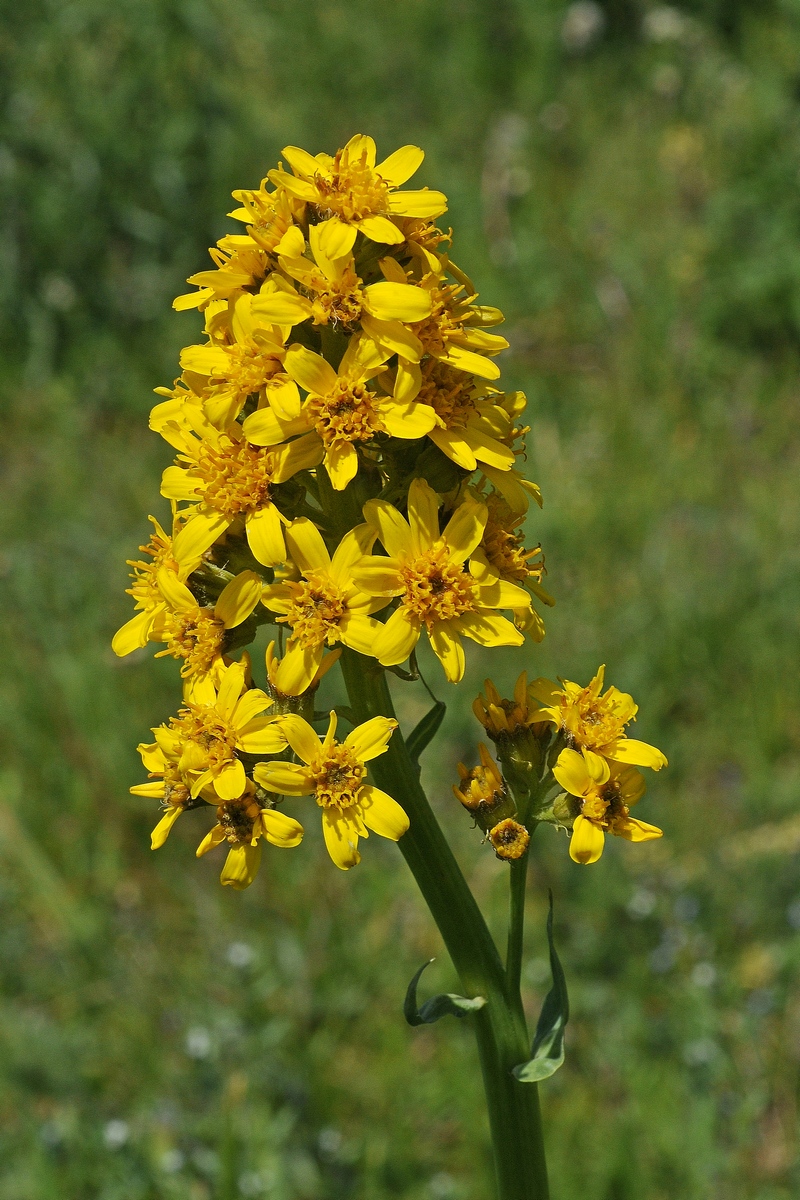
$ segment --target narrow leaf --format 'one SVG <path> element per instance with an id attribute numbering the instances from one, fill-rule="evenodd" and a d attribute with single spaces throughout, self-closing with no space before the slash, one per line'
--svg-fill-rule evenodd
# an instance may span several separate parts
<path id="1" fill-rule="evenodd" d="M 420 756 L 438 731 L 446 713 L 446 706 L 442 701 L 437 701 L 416 726 L 406 741 L 406 747 L 409 755 L 414 763 L 418 763 Z"/>
<path id="2" fill-rule="evenodd" d="M 549 894 L 549 911 L 547 921 L 547 935 L 553 984 L 544 1001 L 533 1040 L 530 1060 L 514 1068 L 513 1073 L 520 1082 L 536 1082 L 548 1078 L 563 1064 L 565 1055 L 564 1037 L 569 1015 L 569 1006 L 565 976 L 556 952 L 553 937 L 553 899 L 551 890 Z"/>
<path id="3" fill-rule="evenodd" d="M 486 1004 L 486 1000 L 479 996 L 472 999 L 468 999 L 455 994 L 441 994 L 431 998 L 418 1007 L 417 1000 L 417 986 L 423 971 L 435 960 L 431 959 L 416 972 L 409 985 L 404 1002 L 404 1016 L 409 1025 L 414 1026 L 433 1023 L 446 1015 L 452 1015 L 460 1018 L 480 1009 Z"/>

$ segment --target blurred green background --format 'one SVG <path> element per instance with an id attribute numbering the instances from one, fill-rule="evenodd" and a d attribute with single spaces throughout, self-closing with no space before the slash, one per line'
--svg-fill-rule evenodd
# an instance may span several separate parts
<path id="1" fill-rule="evenodd" d="M 481 1200 L 490 1194 L 487 1134 L 470 1030 L 453 1021 L 412 1032 L 399 1011 L 406 982 L 425 957 L 439 955 L 427 984 L 447 991 L 456 980 L 396 848 L 372 838 L 358 870 L 343 876 L 327 860 L 313 819 L 302 852 L 269 854 L 260 879 L 243 895 L 218 887 L 219 861 L 193 860 L 200 824 L 186 819 L 156 856 L 147 849 L 152 806 L 126 792 L 142 775 L 134 745 L 176 705 L 175 664 L 113 657 L 108 641 L 130 612 L 124 561 L 145 537 L 169 450 L 145 427 L 153 387 L 172 382 L 179 347 L 197 338 L 197 314 L 173 315 L 170 301 L 226 228 L 231 188 L 256 185 L 287 142 L 332 151 L 356 131 L 372 132 L 384 154 L 411 140 L 428 151 L 419 179 L 448 193 L 457 260 L 509 317 L 505 377 L 530 395 L 530 466 L 546 497 L 530 533 L 543 541 L 556 606 L 542 647 L 471 658 L 468 680 L 456 693 L 431 669 L 433 686 L 450 704 L 443 742 L 426 756 L 431 795 L 500 937 L 504 935 L 505 875 L 449 796 L 458 758 L 474 761 L 476 734 L 468 704 L 487 672 L 508 689 L 520 668 L 586 682 L 598 664 L 642 705 L 636 734 L 666 749 L 671 769 L 653 780 L 641 816 L 665 827 L 663 842 L 636 847 L 616 841 L 591 869 L 569 862 L 566 841 L 545 828 L 536 835 L 525 979 L 532 1014 L 548 985 L 544 923 L 546 886 L 556 892 L 557 936 L 574 1000 L 566 1067 L 542 1087 L 554 1200 L 788 1200 L 800 1191 L 796 1134 L 800 1053 L 800 679 L 798 460 L 800 456 L 800 3 L 796 0 L 697 0 L 678 9 L 625 0 L 565 5 L 555 0 L 114 0 L 1 0 L 0 295 L 3 335 L 0 752 L 0 1195 L 5 1200 L 234 1200 L 235 1196 L 295 1200 Z M 397 685 L 409 720 L 425 705 L 417 686 Z"/>

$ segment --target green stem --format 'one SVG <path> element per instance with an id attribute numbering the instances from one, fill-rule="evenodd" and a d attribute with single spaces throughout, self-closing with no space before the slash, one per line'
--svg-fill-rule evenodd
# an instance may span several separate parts
<path id="1" fill-rule="evenodd" d="M 467 996 L 484 995 L 488 1004 L 473 1016 L 488 1108 L 497 1180 L 498 1200 L 549 1200 L 537 1086 L 519 1083 L 512 1075 L 512 1067 L 528 1058 L 529 1042 L 519 995 L 508 990 L 506 976 L 493 939 L 420 784 L 418 770 L 408 755 L 400 731 L 395 731 L 386 753 L 370 763 L 376 783 L 393 795 L 409 814 L 410 829 L 398 843 L 438 926 Z M 376 715 L 395 716 L 384 670 L 374 660 L 345 649 L 341 664 L 354 714 L 360 722 Z"/>
<path id="2" fill-rule="evenodd" d="M 510 863 L 509 892 L 509 920 L 506 965 L 506 976 L 509 995 L 516 997 L 520 990 L 527 874 L 528 866 L 528 850 L 522 858 Z"/>

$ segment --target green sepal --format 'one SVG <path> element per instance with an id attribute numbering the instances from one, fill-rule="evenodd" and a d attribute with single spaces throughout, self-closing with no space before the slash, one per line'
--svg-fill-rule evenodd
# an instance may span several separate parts
<path id="1" fill-rule="evenodd" d="M 417 986 L 423 972 L 435 959 L 430 959 L 414 975 L 407 990 L 403 1008 L 405 1019 L 409 1025 L 414 1026 L 433 1023 L 445 1015 L 452 1015 L 461 1018 L 484 1007 L 486 1003 L 485 998 L 480 996 L 470 999 L 454 994 L 440 994 L 431 998 L 418 1007 L 417 1000 Z"/>
<path id="2" fill-rule="evenodd" d="M 419 757 L 439 730 L 446 712 L 446 704 L 438 700 L 415 727 L 406 741 L 406 748 L 409 756 L 417 766 L 419 762 Z"/>
<path id="3" fill-rule="evenodd" d="M 565 1055 L 564 1037 L 569 1015 L 569 1004 L 565 976 L 556 952 L 553 937 L 553 896 L 550 890 L 547 927 L 550 961 L 553 984 L 544 1001 L 537 1025 L 533 1041 L 530 1060 L 515 1067 L 512 1074 L 521 1082 L 537 1082 L 552 1076 L 563 1063 Z"/>

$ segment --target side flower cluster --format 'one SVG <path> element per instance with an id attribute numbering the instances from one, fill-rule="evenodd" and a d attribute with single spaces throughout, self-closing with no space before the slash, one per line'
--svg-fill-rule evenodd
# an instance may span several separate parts
<path id="1" fill-rule="evenodd" d="M 326 846 L 343 870 L 359 862 L 358 842 L 371 831 L 397 841 L 409 823 L 398 802 L 368 782 L 367 762 L 386 751 L 396 721 L 377 716 L 336 741 L 335 713 L 323 741 L 314 729 L 314 698 L 322 677 L 342 653 L 358 653 L 397 671 L 425 637 L 451 683 L 464 677 L 467 644 L 520 647 L 544 636 L 540 607 L 554 603 L 542 585 L 544 562 L 539 545 L 526 546 L 523 522 L 531 501 L 541 504 L 540 490 L 523 476 L 525 396 L 501 390 L 496 356 L 509 344 L 494 329 L 504 320 L 500 310 L 481 304 L 472 280 L 449 258 L 450 235 L 435 224 L 448 205 L 442 192 L 404 187 L 424 160 L 421 149 L 406 145 L 379 162 L 373 139 L 358 134 L 333 156 L 289 146 L 258 188 L 237 190 L 231 217 L 243 227 L 211 248 L 212 267 L 190 277 L 193 290 L 175 299 L 175 309 L 200 311 L 203 335 L 180 353 L 180 377 L 161 389 L 149 425 L 176 453 L 160 484 L 172 521 L 159 524 L 131 567 L 134 613 L 113 639 L 113 649 L 122 657 L 153 643 L 179 664 L 183 696 L 177 716 L 154 730 L 155 742 L 139 747 L 150 781 L 132 790 L 162 803 L 152 845 L 160 846 L 184 810 L 212 807 L 217 820 L 199 843 L 198 855 L 228 843 L 222 883 L 244 888 L 257 871 L 264 842 L 287 848 L 299 844 L 303 828 L 281 808 L 287 798 L 313 795 L 321 808 Z M 254 683 L 247 648 L 266 624 L 273 627 L 262 689 Z M 520 847 L 507 829 L 497 845 Z"/>
<path id="2" fill-rule="evenodd" d="M 668 764 L 661 750 L 626 735 L 626 727 L 639 711 L 631 696 L 612 686 L 603 691 L 605 667 L 601 667 L 586 688 L 569 681 L 554 682 L 540 677 L 529 684 L 525 673 L 519 676 L 512 699 L 503 699 L 490 679 L 486 681 L 485 692 L 474 701 L 473 712 L 495 744 L 511 789 L 485 747 L 481 744 L 481 766 L 469 771 L 461 766 L 462 783 L 454 793 L 488 835 L 499 857 L 513 857 L 498 840 L 501 833 L 509 839 L 508 821 L 521 814 L 524 831 L 543 820 L 570 831 L 570 855 L 576 863 L 594 863 L 601 857 L 607 833 L 636 843 L 662 837 L 662 830 L 632 816 L 630 811 L 645 793 L 645 781 L 640 766 L 657 771 Z"/>

